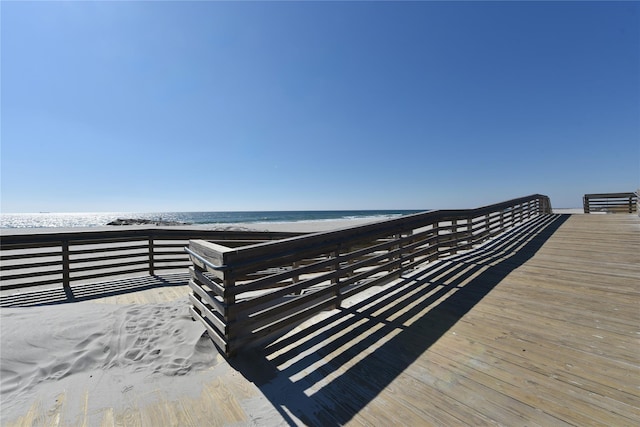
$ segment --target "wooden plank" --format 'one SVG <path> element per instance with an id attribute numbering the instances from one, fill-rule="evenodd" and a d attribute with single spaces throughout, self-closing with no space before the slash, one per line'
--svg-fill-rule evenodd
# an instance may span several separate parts
<path id="1" fill-rule="evenodd" d="M 366 225 L 358 226 L 341 230 L 317 233 L 241 248 L 237 251 L 229 254 L 229 263 L 236 265 L 242 263 L 249 264 L 252 259 L 260 260 L 266 257 L 279 258 L 294 253 L 316 250 L 318 253 L 335 251 L 335 245 L 342 244 L 348 245 L 352 242 L 360 241 L 403 233 L 443 219 L 459 217 L 463 218 L 498 209 L 529 199 L 530 198 L 522 198 L 478 209 L 454 211 L 441 210 L 411 215 Z"/>
<path id="2" fill-rule="evenodd" d="M 84 261 L 80 262 L 75 260 L 71 261 L 69 271 L 72 274 L 105 269 L 111 269 L 127 267 L 143 265 L 148 267 L 149 258 L 144 258 L 146 259 L 123 262 L 113 263 L 100 264 L 96 265 L 77 265 L 85 263 Z"/>
<path id="3" fill-rule="evenodd" d="M 132 253 L 136 253 L 135 251 L 142 251 L 137 253 L 146 254 L 148 247 L 148 243 L 144 244 L 123 246 L 105 246 L 95 247 L 88 249 L 77 249 L 77 245 L 70 249 L 70 256 L 80 255 L 87 254 L 92 254 L 104 252 L 118 252 L 129 251 Z"/>
<path id="4" fill-rule="evenodd" d="M 229 348 L 223 337 L 221 337 L 216 328 L 211 322 L 208 318 L 203 316 L 199 313 L 192 307 L 190 307 L 190 314 L 196 321 L 200 321 L 205 327 L 207 331 L 209 336 L 216 345 L 223 353 L 229 353 Z"/>
<path id="5" fill-rule="evenodd" d="M 569 293 L 566 299 L 538 295 L 543 283 L 552 290 L 557 284 L 544 282 L 526 282 L 527 275 L 518 275 L 524 268 L 518 268 L 505 277 L 487 297 L 457 323 L 435 344 L 425 352 L 416 344 L 420 358 L 396 378 L 393 386 L 386 386 L 352 421 L 363 420 L 363 414 L 385 413 L 384 407 L 409 405 L 406 395 L 431 396 L 439 403 L 430 402 L 429 409 L 457 415 L 461 424 L 470 425 L 473 414 L 488 416 L 482 423 L 558 425 L 562 424 L 627 425 L 638 418 L 637 391 L 628 381 L 624 387 L 614 386 L 629 377 L 629 364 L 625 369 L 616 359 L 631 361 L 633 351 L 629 344 L 635 338 L 636 328 L 631 328 L 626 336 L 616 332 L 603 338 L 603 343 L 589 352 L 607 352 L 597 357 L 608 357 L 605 363 L 590 361 L 582 364 L 600 371 L 597 375 L 584 370 L 575 378 L 571 373 L 550 375 L 550 361 L 564 359 L 555 352 L 565 346 L 557 347 L 553 339 L 560 330 L 560 337 L 585 337 L 584 344 L 589 342 L 586 338 L 590 330 L 579 316 L 592 316 L 594 311 L 589 304 L 598 304 L 603 314 L 601 321 L 617 313 L 602 303 L 603 295 L 596 295 L 594 299 L 582 294 L 590 288 L 574 290 L 580 294 L 568 319 L 560 307 L 572 307 Z M 430 334 L 429 329 L 417 329 L 411 324 L 411 334 L 406 329 L 399 335 L 407 335 L 401 342 L 405 344 L 419 343 L 421 334 Z M 325 374 L 337 380 L 349 372 L 351 364 L 341 367 L 336 377 L 333 365 Z M 445 401 L 460 401 L 467 405 L 445 410 L 440 397 Z M 586 347 L 577 347 L 572 358 L 590 357 Z M 569 292 L 572 278 L 569 274 L 557 280 Z M 414 379 L 440 378 L 420 385 L 407 377 Z M 520 332 L 511 338 L 501 332 L 512 329 Z M 515 294 L 513 278 L 523 278 Z M 380 314 L 363 313 L 361 319 L 372 319 Z M 636 273 L 635 294 L 637 300 L 640 271 Z M 635 238 L 626 250 L 638 249 L 638 242 Z M 631 313 L 620 311 L 616 316 L 623 319 Z M 486 267 L 485 273 L 469 277 L 489 278 Z M 489 351 L 493 359 L 478 359 Z M 610 256 L 606 251 L 593 251 L 601 256 Z M 601 271 L 608 272 L 610 267 L 602 263 Z M 554 265 L 545 266 L 553 276 Z M 609 321 L 608 328 L 615 328 L 616 322 Z M 635 304 L 632 299 L 626 305 L 631 309 Z M 607 388 L 599 389 L 610 380 L 608 374 L 612 380 Z M 621 390 L 629 394 L 629 400 L 625 400 Z M 370 354 L 379 357 L 384 353 L 377 351 Z M 458 275 L 450 275 L 448 280 L 455 281 Z M 346 385 L 350 381 L 346 378 L 339 383 Z M 555 324 L 543 320 L 556 318 Z M 525 336 L 531 337 L 526 341 L 517 340 Z M 556 369 L 568 369 L 559 363 Z M 390 321 L 385 315 L 379 322 Z M 395 313 L 392 303 L 388 313 Z M 527 352 L 518 346 L 521 341 Z M 560 234 L 561 243 L 567 240 Z M 410 304 L 418 300 L 406 299 Z M 590 233 L 591 226 L 583 231 Z M 537 252 L 544 254 L 544 247 Z M 607 292 L 603 285 L 600 292 Z M 355 388 L 351 394 L 360 392 Z M 432 369 L 443 366 L 447 369 Z M 518 247 L 507 243 L 507 247 Z M 562 265 L 562 259 L 555 265 Z M 599 393 L 605 393 L 605 399 Z"/>
<path id="6" fill-rule="evenodd" d="M 7 283 L 7 279 L 3 278 L 0 282 L 0 290 L 12 290 L 24 288 L 30 288 L 49 285 L 54 284 L 62 285 L 62 273 L 57 271 L 58 278 L 51 279 L 47 280 L 36 280 L 38 281 L 29 280 L 28 282 L 12 283 Z M 52 276 L 55 273 L 51 273 Z"/>
<path id="7" fill-rule="evenodd" d="M 240 336 L 234 340 L 232 345 L 237 349 L 241 348 L 250 342 L 253 346 L 261 344 L 266 339 L 268 339 L 274 335 L 279 335 L 284 328 L 292 326 L 312 317 L 316 314 L 335 305 L 336 297 L 334 296 L 327 299 L 321 300 L 313 305 L 308 306 L 306 310 L 297 311 L 279 318 L 272 323 L 265 325 L 261 329 L 254 331 L 250 334 Z"/>
<path id="8" fill-rule="evenodd" d="M 204 275 L 202 271 L 198 269 L 193 267 L 189 267 L 190 277 L 196 282 L 200 284 L 200 286 L 204 285 L 212 292 L 219 296 L 224 296 L 225 292 L 225 288 L 221 283 L 217 283 L 216 281 L 211 279 Z"/>
<path id="9" fill-rule="evenodd" d="M 253 334 L 264 327 L 269 326 L 270 330 L 275 332 L 277 330 L 276 325 L 281 325 L 283 328 L 291 324 L 284 320 L 294 318 L 297 314 L 302 314 L 305 319 L 317 314 L 326 309 L 334 306 L 336 298 L 335 294 L 331 288 L 325 288 L 315 292 L 296 297 L 292 297 L 288 302 L 286 299 L 282 303 L 276 304 L 272 307 L 263 310 L 239 321 L 231 325 L 232 330 L 231 335 L 234 337 L 241 337 L 249 333 Z M 334 302 L 332 304 L 323 304 L 328 301 Z"/>
<path id="10" fill-rule="evenodd" d="M 193 279 L 188 282 L 189 287 L 192 289 L 193 293 L 197 295 L 200 300 L 204 301 L 207 305 L 211 306 L 211 310 L 215 310 L 223 319 L 227 310 L 227 309 L 222 301 L 219 301 L 212 296 L 208 294 L 206 290 L 201 287 L 199 283 L 195 282 Z"/>
<path id="11" fill-rule="evenodd" d="M 147 272 L 148 268 L 146 266 L 141 268 L 137 268 L 117 271 L 110 271 L 102 272 L 94 274 L 78 276 L 72 277 L 70 278 L 71 282 L 79 282 L 86 281 L 92 279 L 98 279 L 107 277 L 111 276 L 122 275 L 131 275 L 136 273 Z"/>
<path id="12" fill-rule="evenodd" d="M 334 258 L 318 261 L 297 268 L 268 275 L 268 276 L 253 280 L 248 283 L 238 284 L 229 290 L 232 294 L 237 295 L 247 292 L 257 290 L 266 289 L 275 283 L 279 283 L 285 280 L 291 279 L 295 277 L 320 271 L 324 272 L 327 267 L 332 266 L 336 263 Z M 297 290 L 303 289 L 306 285 L 303 282 Z"/>
<path id="13" fill-rule="evenodd" d="M 25 252 L 21 250 L 17 250 L 24 253 L 10 254 L 6 254 L 3 252 L 0 256 L 0 269 L 5 267 L 5 261 L 10 261 L 26 259 L 34 259 L 52 257 L 61 257 L 61 247 L 55 247 L 56 251 L 36 252 L 32 250 L 26 250 L 29 252 Z M 12 252 L 12 250 L 7 250 L 3 248 L 3 251 L 9 252 Z"/>
<path id="14" fill-rule="evenodd" d="M 196 308 L 202 318 L 206 318 L 215 329 L 220 337 L 226 337 L 229 331 L 227 326 L 222 318 L 217 313 L 210 310 L 210 306 L 205 305 L 205 302 L 208 304 L 209 302 L 208 300 L 204 301 L 198 298 L 202 294 L 189 294 L 188 298 L 194 308 Z"/>

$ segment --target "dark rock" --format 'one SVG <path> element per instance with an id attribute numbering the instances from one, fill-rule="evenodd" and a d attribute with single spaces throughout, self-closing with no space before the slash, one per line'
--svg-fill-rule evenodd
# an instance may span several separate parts
<path id="1" fill-rule="evenodd" d="M 163 219 L 155 220 L 135 218 L 119 218 L 115 220 L 108 223 L 107 225 L 114 226 L 140 225 L 172 226 L 191 225 L 191 223 L 175 221 L 161 220 Z"/>

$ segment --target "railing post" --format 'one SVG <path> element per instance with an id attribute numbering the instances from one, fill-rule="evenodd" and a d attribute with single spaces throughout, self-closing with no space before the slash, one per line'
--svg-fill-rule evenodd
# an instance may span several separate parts
<path id="1" fill-rule="evenodd" d="M 63 287 L 66 292 L 70 291 L 70 261 L 69 244 L 69 240 L 62 240 L 62 277 Z"/>
<path id="2" fill-rule="evenodd" d="M 409 237 L 413 235 L 413 230 L 408 230 L 410 231 L 406 232 L 405 237 Z M 410 257 L 409 260 L 410 263 L 413 263 L 415 259 L 414 257 Z M 404 251 L 400 254 L 403 256 L 404 256 Z M 414 251 L 412 250 L 411 249 L 410 254 Z M 401 270 L 401 275 L 403 271 L 404 270 Z M 403 246 L 404 248 L 404 245 Z"/>
<path id="3" fill-rule="evenodd" d="M 390 250 L 398 250 L 398 253 L 394 256 L 391 258 L 394 259 L 400 260 L 402 258 L 401 249 L 402 245 L 399 241 L 398 243 L 398 244 L 394 246 L 391 247 Z M 402 237 L 402 233 L 393 235 L 393 239 L 397 240 L 398 242 Z M 402 272 L 402 265 L 401 261 L 398 265 L 397 270 L 399 270 L 399 273 L 401 276 Z"/>
<path id="4" fill-rule="evenodd" d="M 432 227 L 434 231 L 435 237 L 435 249 L 436 259 L 440 259 L 440 249 L 439 228 L 439 221 L 437 221 L 433 223 Z"/>
<path id="5" fill-rule="evenodd" d="M 489 214 L 485 214 L 485 227 L 484 236 L 482 240 L 483 241 L 485 241 L 491 237 L 490 222 L 490 216 Z"/>
<path id="6" fill-rule="evenodd" d="M 292 264 L 292 270 L 295 270 L 301 266 L 299 265 L 301 265 L 299 261 L 294 261 Z M 292 277 L 292 283 L 295 284 L 299 282 L 300 280 L 300 276 L 298 275 L 296 275 Z M 294 293 L 296 295 L 301 295 L 302 293 L 302 288 Z"/>
<path id="7" fill-rule="evenodd" d="M 230 289 L 235 285 L 235 281 L 230 277 L 232 271 L 224 271 L 223 274 L 222 284 L 224 289 L 223 294 L 223 305 L 224 309 L 223 320 L 226 327 L 226 333 L 224 338 L 227 344 L 227 354 L 229 355 L 234 354 L 237 350 L 235 347 L 234 338 L 236 334 L 234 330 L 237 325 L 235 321 L 237 314 L 236 315 L 235 298 L 235 294 L 231 293 Z"/>
<path id="8" fill-rule="evenodd" d="M 451 232 L 453 239 L 453 247 L 452 254 L 456 254 L 458 251 L 458 240 L 456 235 L 457 233 L 457 218 L 456 218 L 451 221 Z"/>
<path id="9" fill-rule="evenodd" d="M 583 209 L 585 214 L 586 214 L 590 213 L 589 200 L 588 196 L 584 194 L 583 199 Z"/>
<path id="10" fill-rule="evenodd" d="M 149 242 L 149 273 L 150 277 L 155 275 L 154 248 L 154 243 L 153 234 L 149 234 L 148 240 Z"/>
<path id="11" fill-rule="evenodd" d="M 336 303 L 335 304 L 334 309 L 338 309 L 341 306 L 340 281 L 341 274 L 339 273 L 341 269 L 340 265 L 341 251 L 341 247 L 339 244 L 334 252 L 335 264 L 336 277 L 332 280 L 332 284 L 334 288 L 334 295 L 336 299 Z"/>

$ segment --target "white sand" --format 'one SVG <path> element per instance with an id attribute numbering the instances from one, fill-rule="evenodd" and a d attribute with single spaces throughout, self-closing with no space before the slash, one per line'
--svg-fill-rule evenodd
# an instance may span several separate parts
<path id="1" fill-rule="evenodd" d="M 584 214 L 584 209 L 582 208 L 553 208 L 553 213 L 556 214 Z"/>
<path id="2" fill-rule="evenodd" d="M 154 413 L 156 406 L 181 404 L 185 412 L 190 402 L 196 402 L 216 378 L 237 376 L 207 337 L 203 337 L 204 327 L 201 323 L 192 321 L 188 312 L 188 301 L 184 299 L 172 303 L 136 305 L 112 305 L 87 302 L 28 308 L 5 308 L 1 309 L 0 386 L 0 424 L 41 425 L 100 425 L 112 419 L 120 419 L 134 408 L 153 408 L 146 413 Z M 256 424 L 259 419 L 272 425 L 285 424 L 281 416 L 258 391 L 249 388 L 249 383 L 244 386 L 247 399 L 238 403 L 246 415 L 256 419 L 246 419 L 246 424 Z M 191 408 L 193 412 L 211 417 L 216 415 L 208 410 Z M 143 425 L 160 425 L 155 422 L 143 420 Z M 43 418 L 51 415 L 51 421 Z"/>
<path id="3" fill-rule="evenodd" d="M 320 220 L 314 221 L 284 222 L 241 223 L 226 224 L 214 227 L 206 227 L 207 229 L 226 230 L 245 230 L 262 231 L 285 232 L 317 232 L 333 230 L 375 222 L 379 222 L 380 219 L 366 218 L 362 219 Z"/>
<path id="4" fill-rule="evenodd" d="M 45 233 L 60 233 L 88 231 L 112 231 L 134 229 L 163 228 L 173 230 L 177 229 L 194 230 L 216 230 L 223 231 L 232 230 L 244 231 L 305 232 L 315 232 L 326 231 L 381 221 L 374 218 L 369 218 L 361 218 L 330 220 L 322 220 L 291 222 L 266 222 L 244 223 L 234 223 L 214 225 L 167 226 L 155 226 L 151 225 L 133 226 L 113 226 L 91 227 L 69 227 L 47 228 L 24 228 L 0 229 L 0 234 L 22 234 Z"/>
<path id="5" fill-rule="evenodd" d="M 258 386 L 245 378 L 224 359 L 208 337 L 203 335 L 205 328 L 201 323 L 192 321 L 188 312 L 188 300 L 184 299 L 170 303 L 127 305 L 81 302 L 39 307 L 0 308 L 0 425 L 150 425 L 273 425 L 305 424 L 281 404 L 275 404 L 266 397 Z M 367 220 L 316 221 L 289 223 L 227 224 L 223 229 L 313 232 L 336 229 L 372 222 Z M 268 385 L 277 392 L 290 380 L 285 378 Z M 293 397 L 283 394 L 279 402 L 289 402 Z M 186 420 L 173 419 L 174 414 L 185 414 Z M 314 414 L 314 408 L 309 408 L 308 414 Z M 50 229 L 54 232 L 66 231 L 61 229 Z M 304 403 L 294 403 L 294 407 L 299 407 Z"/>
<path id="6" fill-rule="evenodd" d="M 162 418 L 167 414 L 181 411 L 194 417 L 184 424 L 286 425 L 288 421 L 303 424 L 290 413 L 287 422 L 278 410 L 258 389 L 230 367 L 209 339 L 202 336 L 205 326 L 191 320 L 188 311 L 188 301 L 184 299 L 172 303 L 136 305 L 114 305 L 86 302 L 27 308 L 3 308 L 0 312 L 0 425 L 99 425 L 119 420 L 142 407 L 150 408 L 141 419 L 143 425 L 182 424 L 174 420 Z M 224 226 L 234 229 L 313 232 L 347 227 L 373 221 L 367 220 L 316 221 L 293 223 L 232 224 Z M 163 412 L 162 407 L 174 409 Z"/>

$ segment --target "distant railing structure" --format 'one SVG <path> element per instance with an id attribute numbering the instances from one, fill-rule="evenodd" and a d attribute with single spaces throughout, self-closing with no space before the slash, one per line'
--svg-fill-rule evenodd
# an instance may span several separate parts
<path id="1" fill-rule="evenodd" d="M 107 230 L 68 232 L 23 232 L 4 229 L 0 237 L 0 291 L 39 287 L 60 287 L 68 288 L 72 285 L 105 280 L 119 276 L 148 275 L 182 271 L 187 272 L 190 265 L 189 258 L 183 249 L 190 239 L 206 239 L 224 244 L 229 247 L 242 246 L 300 235 L 300 233 L 197 230 L 192 229 L 132 228 Z"/>
<path id="2" fill-rule="evenodd" d="M 632 191 L 627 193 L 614 193 L 592 194 L 585 194 L 583 197 L 583 201 L 584 213 L 604 212 L 609 213 L 633 213 L 638 211 L 638 195 Z"/>
<path id="3" fill-rule="evenodd" d="M 203 323 L 213 341 L 228 356 L 232 356 L 246 346 L 256 345 L 283 332 L 310 317 L 324 310 L 339 307 L 342 300 L 374 286 L 388 283 L 400 277 L 404 272 L 418 266 L 478 245 L 486 240 L 536 216 L 551 213 L 551 205 L 547 196 L 537 194 L 475 209 L 431 211 L 333 231 L 315 233 L 281 240 L 233 248 L 203 240 L 191 240 L 187 249 L 192 261 L 190 285 L 191 315 Z"/>

